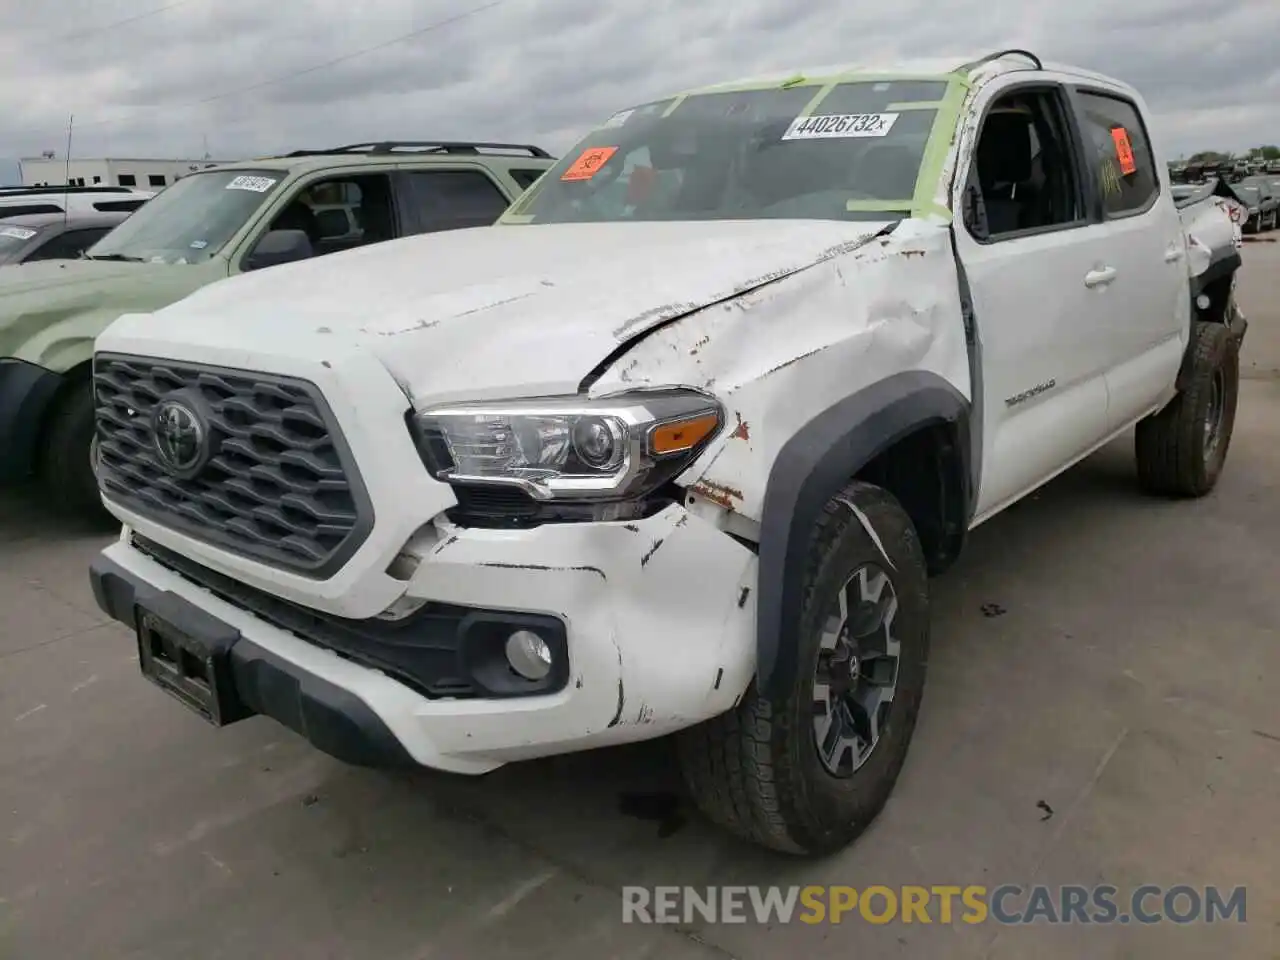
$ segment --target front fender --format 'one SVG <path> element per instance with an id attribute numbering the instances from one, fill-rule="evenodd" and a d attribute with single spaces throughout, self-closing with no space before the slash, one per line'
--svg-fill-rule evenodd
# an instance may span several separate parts
<path id="1" fill-rule="evenodd" d="M 812 533 L 828 500 L 877 455 L 917 429 L 939 423 L 953 424 L 962 438 L 968 434 L 969 404 L 944 378 L 924 370 L 896 374 L 842 400 L 815 417 L 784 446 L 771 471 L 766 489 L 759 544 L 759 579 L 757 591 L 757 685 L 763 694 L 782 688 L 794 677 L 806 554 Z"/>

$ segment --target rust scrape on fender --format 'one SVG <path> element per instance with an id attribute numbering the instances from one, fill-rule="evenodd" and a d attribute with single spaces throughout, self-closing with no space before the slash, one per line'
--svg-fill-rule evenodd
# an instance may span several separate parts
<path id="1" fill-rule="evenodd" d="M 743 500 L 743 493 L 739 490 L 729 486 L 703 479 L 689 486 L 689 492 L 729 510 L 733 510 L 737 504 Z"/>

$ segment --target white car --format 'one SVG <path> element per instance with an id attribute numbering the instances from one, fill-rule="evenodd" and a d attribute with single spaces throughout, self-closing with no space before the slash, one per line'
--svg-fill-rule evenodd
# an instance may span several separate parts
<path id="1" fill-rule="evenodd" d="M 46 187 L 0 187 L 0 219 L 34 214 L 63 213 L 74 215 L 90 215 L 98 213 L 128 213 L 137 209 L 154 196 L 154 192 L 124 187 Z"/>
<path id="2" fill-rule="evenodd" d="M 930 634 L 928 577 L 954 562 L 969 532 L 1136 423 L 1138 478 L 1154 494 L 1199 497 L 1214 488 L 1232 435 L 1244 323 L 1233 301 L 1238 234 L 1220 197 L 1175 209 L 1164 159 L 1149 141 L 1141 96 L 1113 79 L 1010 51 L 964 63 L 915 63 L 877 71 L 800 70 L 675 96 L 614 114 L 538 181 L 495 226 L 421 236 L 221 281 L 153 314 L 125 315 L 97 339 L 95 362 L 102 495 L 124 530 L 91 567 L 101 608 L 136 630 L 143 674 L 216 725 L 265 713 L 352 763 L 418 765 L 478 775 L 510 762 L 676 734 L 690 790 L 709 817 L 755 842 L 787 852 L 818 854 L 851 842 L 884 805 L 905 759 L 924 689 Z"/>

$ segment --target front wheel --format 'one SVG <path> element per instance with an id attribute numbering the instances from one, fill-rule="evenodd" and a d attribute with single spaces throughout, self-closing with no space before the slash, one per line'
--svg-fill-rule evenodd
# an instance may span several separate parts
<path id="1" fill-rule="evenodd" d="M 95 412 L 92 385 L 88 380 L 72 386 L 60 399 L 52 412 L 44 434 L 40 466 L 40 478 L 44 492 L 59 510 L 93 520 L 105 519 L 108 515 L 102 503 L 94 467 Z"/>
<path id="2" fill-rule="evenodd" d="M 1136 430 L 1135 445 L 1139 482 L 1146 491 L 1160 496 L 1202 497 L 1212 491 L 1223 469 L 1233 431 L 1239 388 L 1239 346 L 1226 326 L 1219 323 L 1195 322 L 1192 333 L 1191 366 L 1186 385 L 1165 408 L 1139 422 Z"/>
<path id="3" fill-rule="evenodd" d="M 850 843 L 867 828 L 886 803 L 904 762 L 923 696 L 929 641 L 928 583 L 923 551 L 910 518 L 888 491 L 855 481 L 827 503 L 811 543 L 799 620 L 797 666 L 775 694 L 764 696 L 753 686 L 734 710 L 682 733 L 678 739 L 682 770 L 695 802 L 710 819 L 747 840 L 787 853 L 813 855 L 834 852 Z"/>

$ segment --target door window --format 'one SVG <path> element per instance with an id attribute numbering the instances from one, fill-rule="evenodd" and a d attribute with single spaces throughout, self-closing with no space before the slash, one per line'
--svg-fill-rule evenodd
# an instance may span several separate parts
<path id="1" fill-rule="evenodd" d="M 1134 104 L 1127 100 L 1114 96 L 1081 91 L 1079 95 L 1086 146 L 1095 164 L 1106 217 L 1111 218 L 1133 215 L 1144 211 L 1154 203 L 1159 187 L 1155 161 L 1145 128 Z"/>
<path id="2" fill-rule="evenodd" d="M 82 253 L 108 233 L 108 228 L 87 228 L 76 230 L 69 230 L 51 239 L 26 259 L 29 261 L 79 258 Z"/>
<path id="3" fill-rule="evenodd" d="M 275 217 L 270 226 L 271 230 L 296 229 L 306 233 L 316 254 L 320 255 L 392 239 L 397 235 L 389 178 L 384 173 L 329 179 L 313 182 L 303 187 Z"/>
<path id="4" fill-rule="evenodd" d="M 1057 90 L 1016 91 L 998 99 L 984 117 L 964 197 L 964 220 L 971 233 L 979 240 L 996 240 L 1022 232 L 1068 227 L 1084 220 L 1081 180 L 1067 134 L 1062 97 Z"/>
<path id="5" fill-rule="evenodd" d="M 431 170 L 406 173 L 410 202 L 418 214 L 420 229 L 429 232 L 491 225 L 505 212 L 509 201 L 488 176 L 474 170 Z"/>

